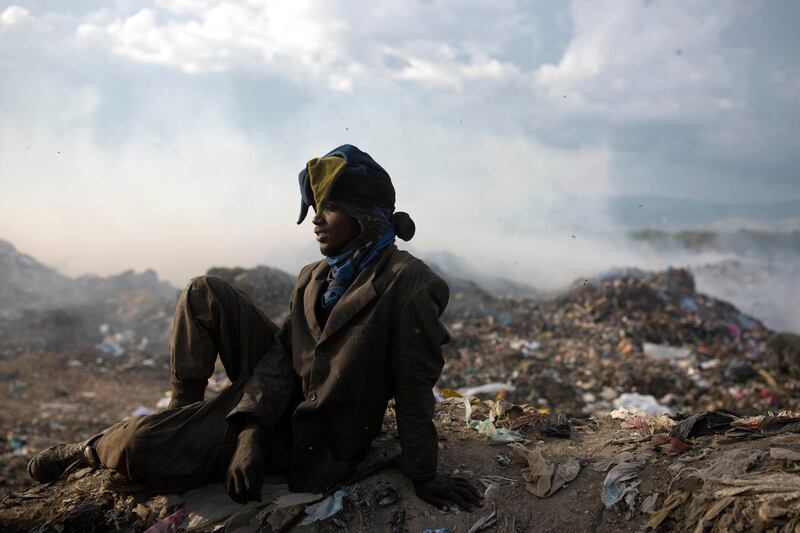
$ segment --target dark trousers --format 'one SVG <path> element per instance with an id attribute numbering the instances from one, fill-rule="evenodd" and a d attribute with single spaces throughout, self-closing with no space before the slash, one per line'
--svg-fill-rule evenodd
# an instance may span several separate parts
<path id="1" fill-rule="evenodd" d="M 179 491 L 223 477 L 235 449 L 238 429 L 226 421 L 226 416 L 240 401 L 245 384 L 252 374 L 257 362 L 271 347 L 277 327 L 252 301 L 247 295 L 213 275 L 193 279 L 180 296 L 175 315 L 171 351 L 171 376 L 174 407 L 153 415 L 133 417 L 113 425 L 103 432 L 93 445 L 102 465 L 119 472 L 133 481 L 149 483 L 159 489 Z M 279 471 L 288 464 L 289 432 L 279 426 L 267 444 L 268 471 Z M 208 379 L 213 373 L 218 355 L 232 384 L 213 399 L 202 400 Z"/>

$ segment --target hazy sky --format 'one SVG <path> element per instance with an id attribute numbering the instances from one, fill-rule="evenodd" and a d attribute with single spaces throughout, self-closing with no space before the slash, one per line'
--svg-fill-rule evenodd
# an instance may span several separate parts
<path id="1" fill-rule="evenodd" d="M 445 249 L 510 270 L 512 276 L 558 282 L 608 264 L 625 264 L 627 256 L 597 236 L 614 227 L 602 198 L 629 193 L 734 201 L 800 199 L 800 31 L 800 3 L 793 1 L 513 1 L 499 0 L 357 1 L 71 0 L 0 4 L 0 238 L 70 274 L 151 267 L 177 284 L 213 265 L 268 263 L 288 269 L 317 258 L 310 225 L 295 226 L 299 200 L 296 176 L 307 160 L 343 143 L 354 143 L 374 156 L 393 176 L 400 208 L 417 221 L 418 234 L 412 243 L 417 250 Z M 599 198 L 573 210 L 565 208 L 574 196 Z"/>

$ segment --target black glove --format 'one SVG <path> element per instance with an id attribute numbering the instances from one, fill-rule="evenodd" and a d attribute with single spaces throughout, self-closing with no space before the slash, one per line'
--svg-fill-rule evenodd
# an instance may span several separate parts
<path id="1" fill-rule="evenodd" d="M 448 504 L 452 502 L 467 512 L 471 512 L 474 508 L 483 506 L 483 497 L 467 480 L 461 477 L 439 473 L 429 481 L 414 481 L 416 493 L 419 498 L 435 506 L 444 511 L 448 511 Z"/>
<path id="2" fill-rule="evenodd" d="M 227 492 L 234 501 L 245 504 L 248 500 L 261 501 L 261 491 L 264 481 L 266 467 L 264 446 L 265 436 L 264 432 L 255 420 L 248 420 L 238 437 L 236 449 L 230 463 L 227 473 Z"/>

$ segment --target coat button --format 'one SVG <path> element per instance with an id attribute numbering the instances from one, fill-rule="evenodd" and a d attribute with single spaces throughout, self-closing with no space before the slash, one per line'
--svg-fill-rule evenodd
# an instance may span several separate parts
<path id="1" fill-rule="evenodd" d="M 309 396 L 308 400 L 309 399 L 311 401 L 316 401 L 317 397 L 316 393 L 314 392 L 312 392 Z"/>

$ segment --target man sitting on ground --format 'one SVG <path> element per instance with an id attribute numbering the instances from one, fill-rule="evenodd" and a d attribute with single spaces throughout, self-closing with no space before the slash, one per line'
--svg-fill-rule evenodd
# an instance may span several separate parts
<path id="1" fill-rule="evenodd" d="M 287 318 L 279 329 L 245 294 L 215 276 L 195 277 L 180 296 L 174 321 L 171 354 L 172 401 L 169 409 L 156 414 L 129 418 L 80 443 L 56 445 L 40 453 L 29 462 L 29 475 L 42 482 L 58 478 L 75 461 L 111 468 L 133 481 L 146 482 L 163 491 L 182 491 L 215 479 L 226 479 L 228 492 L 235 501 L 258 500 L 266 472 L 287 472 L 292 491 L 325 491 L 348 477 L 380 431 L 388 401 L 393 398 L 402 451 L 398 468 L 413 481 L 418 497 L 444 509 L 452 502 L 467 510 L 480 504 L 480 496 L 466 480 L 437 472 L 437 434 L 432 420 L 435 402 L 432 391 L 443 367 L 441 345 L 449 341 L 449 334 L 439 319 L 449 298 L 448 285 L 423 262 L 393 245 L 396 237 L 409 241 L 416 229 L 408 214 L 394 211 L 395 193 L 389 174 L 368 155 L 352 145 L 343 145 L 322 157 L 310 160 L 300 174 L 301 206 L 299 225 L 313 206 L 314 232 L 324 258 L 303 268 L 292 291 Z M 232 384 L 213 399 L 203 400 L 207 381 L 213 372 L 218 355 Z"/>

